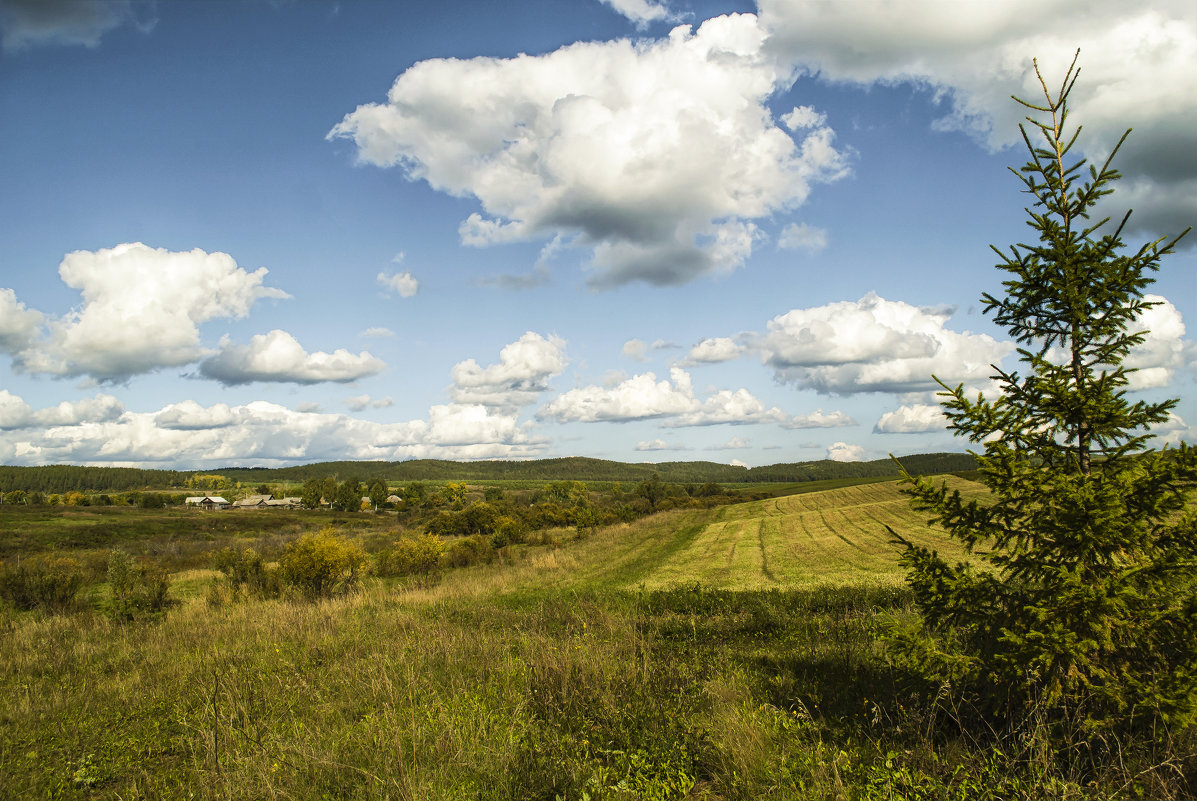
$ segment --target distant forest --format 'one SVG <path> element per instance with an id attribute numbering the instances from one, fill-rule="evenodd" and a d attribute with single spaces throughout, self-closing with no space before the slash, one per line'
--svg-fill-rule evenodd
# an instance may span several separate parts
<path id="1" fill-rule="evenodd" d="M 190 477 L 214 473 L 245 484 L 295 483 L 332 476 L 340 480 L 354 478 L 367 483 L 379 478 L 393 485 L 413 481 L 448 481 L 561 480 L 639 482 L 656 476 L 668 483 L 755 483 L 798 482 L 840 478 L 880 477 L 898 474 L 898 468 L 890 458 L 866 462 L 813 461 L 746 468 L 708 462 L 627 463 L 579 457 L 521 461 L 458 462 L 441 460 L 381 461 L 336 461 L 281 468 L 251 468 L 233 467 L 199 471 L 156 470 L 118 467 L 93 467 L 62 465 L 32 467 L 0 466 L 0 493 L 15 490 L 49 493 L 82 492 L 121 492 L 152 489 L 174 489 L 186 487 Z M 938 453 L 902 457 L 898 460 L 913 474 L 933 474 L 975 470 L 975 460 L 970 454 Z"/>

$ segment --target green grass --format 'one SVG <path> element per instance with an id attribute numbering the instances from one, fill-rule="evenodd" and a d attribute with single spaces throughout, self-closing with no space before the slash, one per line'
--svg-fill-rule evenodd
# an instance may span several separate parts
<path id="1" fill-rule="evenodd" d="M 901 585 L 905 579 L 887 525 L 915 543 L 935 548 L 953 560 L 967 560 L 968 554 L 956 543 L 950 541 L 912 509 L 896 481 L 866 483 L 727 506 L 712 510 L 674 510 L 625 525 L 607 527 L 563 554 L 531 552 L 529 558 L 537 569 L 523 580 L 530 584 L 615 590 L 662 589 L 696 582 L 709 589 L 780 590 L 851 584 Z M 979 497 L 984 491 L 980 485 L 950 476 L 946 481 L 967 497 Z"/>
<path id="2" fill-rule="evenodd" d="M 1042 743 L 964 738 L 935 692 L 887 663 L 878 636 L 888 618 L 912 614 L 884 523 L 928 544 L 944 542 L 908 508 L 893 482 L 834 489 L 710 510 L 676 510 L 575 538 L 572 531 L 551 532 L 552 544 L 508 549 L 499 563 L 446 572 L 440 581 L 369 580 L 357 595 L 316 603 L 272 599 L 213 606 L 204 599 L 209 573 L 199 566 L 176 567 L 172 593 L 183 602 L 153 623 L 116 623 L 89 609 L 58 616 L 0 610 L 0 798 L 573 799 L 934 799 L 1184 797 L 1197 794 L 1193 738 L 1120 743 L 1118 759 L 1053 752 Z M 263 528 L 196 532 L 260 547 L 284 536 L 250 514 Z M 172 517 L 121 518 L 142 533 L 119 541 L 152 550 L 156 527 Z M 362 542 L 385 534 L 355 516 L 342 516 Z M 195 556 L 160 555 L 185 566 L 200 559 Z"/>

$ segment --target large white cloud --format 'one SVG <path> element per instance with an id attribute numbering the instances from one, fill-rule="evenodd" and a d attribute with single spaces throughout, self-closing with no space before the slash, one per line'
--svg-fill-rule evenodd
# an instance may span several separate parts
<path id="1" fill-rule="evenodd" d="M 0 390 L 0 430 L 12 430 L 39 427 L 76 426 L 88 423 L 107 422 L 119 419 L 126 412 L 123 404 L 116 398 L 110 395 L 102 394 L 75 402 L 64 401 L 54 406 L 36 411 L 20 397 L 5 390 Z"/>
<path id="2" fill-rule="evenodd" d="M 915 392 L 936 389 L 932 373 L 948 383 L 985 380 L 992 371 L 989 365 L 999 363 L 1014 347 L 1009 343 L 998 342 L 986 334 L 959 333 L 945 328 L 952 310 L 921 308 L 898 301 L 888 301 L 872 292 L 857 302 L 835 302 L 819 307 L 792 310 L 769 321 L 767 334 L 759 342 L 764 361 L 776 370 L 778 378 L 824 393 L 845 394 L 860 392 Z"/>
<path id="3" fill-rule="evenodd" d="M 717 391 L 703 400 L 695 396 L 690 375 L 677 366 L 670 370 L 670 379 L 658 381 L 655 373 L 649 372 L 633 376 L 613 386 L 590 385 L 565 392 L 541 408 L 537 415 L 539 419 L 563 422 L 628 422 L 638 420 L 670 418 L 664 425 L 668 427 L 704 426 L 726 424 L 783 423 L 788 417 L 777 407 L 768 408 L 745 389 Z"/>
<path id="4" fill-rule="evenodd" d="M 1197 7 L 1189 0 L 1154 0 L 1148 3 L 1127 3 L 1122 0 L 997 0 L 982 4 L 932 0 L 838 0 L 834 3 L 799 0 L 758 0 L 761 23 L 769 32 L 767 49 L 780 59 L 827 80 L 867 84 L 908 82 L 928 87 L 946 99 L 945 113 L 935 127 L 966 130 L 994 149 L 1018 140 L 1017 126 L 1027 111 L 1009 100 L 1011 93 L 1035 102 L 1043 98 L 1030 61 L 1037 56 L 1051 88 L 1056 90 L 1076 49 L 1080 47 L 1083 74 L 1072 96 L 1073 121 L 1086 125 L 1080 144 L 1088 155 L 1104 156 L 1128 126 L 1136 129 L 1117 163 L 1126 175 L 1138 222 L 1155 230 L 1177 232 L 1197 218 L 1197 127 L 1191 123 L 1197 115 Z M 1116 193 L 1111 202 L 1125 209 L 1129 198 Z"/>
<path id="5" fill-rule="evenodd" d="M 546 443 L 533 435 L 511 415 L 497 414 L 483 406 L 450 404 L 430 408 L 428 419 L 379 424 L 344 415 L 297 411 L 262 401 L 231 407 L 221 404 L 206 408 L 185 400 L 155 412 L 141 413 L 127 412 L 116 418 L 43 428 L 0 425 L 0 452 L 9 464 L 51 464 L 55 463 L 159 465 L 204 468 L 225 465 L 268 465 L 346 459 L 363 460 L 525 458 L 541 455 Z M 0 391 L 0 422 L 6 421 L 11 407 L 20 407 L 24 402 Z"/>
<path id="6" fill-rule="evenodd" d="M 542 56 L 421 61 L 404 72 L 393 84 L 386 102 L 359 106 L 328 134 L 354 140 L 361 161 L 384 167 L 401 166 L 408 176 L 452 195 L 476 197 L 483 208 L 461 224 L 462 241 L 473 246 L 559 236 L 593 250 L 591 284 L 610 286 L 638 280 L 660 285 L 681 284 L 705 273 L 730 271 L 743 264 L 760 234 L 754 222 L 802 203 L 815 182 L 832 180 L 846 173 L 845 157 L 833 146 L 833 131 L 821 124 L 795 131 L 800 142 L 776 124 L 764 102 L 790 74 L 762 52 L 764 34 L 754 15 L 731 15 L 708 20 L 695 32 L 683 25 L 662 40 L 577 43 Z"/>
<path id="7" fill-rule="evenodd" d="M 564 352 L 565 341 L 555 336 L 545 337 L 534 332 L 527 332 L 519 339 L 501 349 L 499 363 L 483 368 L 472 358 L 454 365 L 451 374 L 453 383 L 449 390 L 451 399 L 460 404 L 478 404 L 501 408 L 515 409 L 535 402 L 540 393 L 548 389 L 548 380 L 562 373 L 568 363 Z"/>
<path id="8" fill-rule="evenodd" d="M 200 363 L 200 374 L 229 385 L 257 382 L 286 382 L 304 384 L 327 382 L 345 383 L 376 374 L 385 367 L 385 363 L 365 350 L 355 355 L 344 349 L 338 349 L 331 353 L 323 352 L 307 353 L 298 341 L 288 332 L 276 329 L 265 334 L 252 336 L 249 345 L 236 345 L 224 340 L 219 352 Z"/>
<path id="9" fill-rule="evenodd" d="M 196 250 L 178 253 L 133 242 L 95 251 L 77 251 L 66 255 L 58 268 L 64 284 L 81 292 L 82 306 L 56 319 L 46 320 L 46 337 L 31 337 L 33 317 L 16 303 L 15 323 L 0 323 L 0 330 L 16 329 L 6 340 L 17 370 L 63 376 L 88 376 L 103 381 L 123 381 L 136 374 L 195 362 L 208 353 L 201 345 L 198 326 L 216 318 L 244 318 L 258 299 L 288 297 L 285 292 L 261 285 L 268 271 L 263 267 L 251 273 L 240 268 L 229 254 Z M 13 319 L 15 298 L 0 295 L 0 312 L 4 321 Z"/>

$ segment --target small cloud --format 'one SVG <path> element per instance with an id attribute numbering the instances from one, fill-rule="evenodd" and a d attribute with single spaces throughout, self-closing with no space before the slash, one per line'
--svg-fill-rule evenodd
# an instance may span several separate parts
<path id="1" fill-rule="evenodd" d="M 817 111 L 810 106 L 798 106 L 780 118 L 791 131 L 803 129 L 822 127 L 826 122 L 826 115 Z"/>
<path id="2" fill-rule="evenodd" d="M 550 274 L 545 266 L 537 265 L 531 272 L 520 274 L 503 274 L 492 277 L 482 277 L 475 279 L 472 283 L 476 286 L 512 291 L 520 291 L 533 289 L 546 285 L 550 282 Z"/>
<path id="3" fill-rule="evenodd" d="M 344 404 L 352 411 L 359 412 L 369 408 L 386 408 L 394 405 L 394 400 L 389 396 L 382 399 L 374 399 L 368 394 L 365 394 L 345 399 Z"/>
<path id="4" fill-rule="evenodd" d="M 749 465 L 741 460 L 737 459 L 733 459 L 729 464 L 734 467 L 738 467 L 748 469 Z"/>
<path id="5" fill-rule="evenodd" d="M 778 248 L 790 250 L 802 250 L 812 255 L 825 249 L 828 245 L 828 236 L 826 230 L 808 225 L 804 223 L 791 223 L 784 228 L 778 241 Z"/>
<path id="6" fill-rule="evenodd" d="M 855 462 L 864 460 L 866 453 L 865 449 L 861 446 L 857 445 L 851 445 L 844 442 L 836 442 L 827 448 L 827 459 L 840 462 Z"/>
<path id="7" fill-rule="evenodd" d="M 947 426 L 947 421 L 940 406 L 928 404 L 903 405 L 896 410 L 883 414 L 874 427 L 874 433 L 912 433 L 943 432 Z"/>
<path id="8" fill-rule="evenodd" d="M 737 358 L 742 354 L 744 349 L 730 338 L 724 337 L 704 339 L 690 349 L 685 365 L 690 366 L 698 364 L 704 364 L 726 362 Z"/>
<path id="9" fill-rule="evenodd" d="M 671 445 L 660 439 L 638 442 L 635 448 L 636 451 L 647 452 L 655 451 L 678 450 L 685 450 L 685 448 Z"/>
<path id="10" fill-rule="evenodd" d="M 604 4 L 609 6 L 630 21 L 640 30 L 645 29 L 651 22 L 674 22 L 679 21 L 681 17 L 669 9 L 666 4 L 652 0 L 601 0 Z"/>
<path id="11" fill-rule="evenodd" d="M 733 437 L 727 442 L 720 445 L 710 446 L 707 450 L 725 450 L 748 449 L 751 447 L 750 443 L 742 437 Z"/>
<path id="12" fill-rule="evenodd" d="M 394 331 L 384 327 L 372 327 L 365 330 L 361 333 L 362 337 L 375 339 L 390 338 L 397 337 Z"/>
<path id="13" fill-rule="evenodd" d="M 418 293 L 419 283 L 409 272 L 390 274 L 381 271 L 377 276 L 377 281 L 385 289 L 396 293 L 403 298 L 409 298 Z"/>
<path id="14" fill-rule="evenodd" d="M 642 362 L 646 360 L 645 355 L 647 348 L 647 344 L 638 339 L 630 339 L 624 343 L 622 350 L 624 356 L 635 361 Z"/>
<path id="15" fill-rule="evenodd" d="M 795 416 L 788 421 L 781 424 L 783 428 L 790 430 L 820 428 L 843 427 L 856 425 L 856 421 L 852 417 L 841 411 L 835 411 L 831 413 L 826 413 L 820 408 L 808 415 Z"/>

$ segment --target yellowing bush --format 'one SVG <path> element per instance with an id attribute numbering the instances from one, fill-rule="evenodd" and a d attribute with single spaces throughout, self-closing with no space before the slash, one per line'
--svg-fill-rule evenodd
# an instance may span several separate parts
<path id="1" fill-rule="evenodd" d="M 444 542 L 437 536 L 425 533 L 417 537 L 405 536 L 394 542 L 392 547 L 377 553 L 377 575 L 388 576 L 425 575 L 438 569 L 441 556 L 445 549 Z"/>
<path id="2" fill-rule="evenodd" d="M 367 556 L 359 546 L 336 533 L 335 529 L 328 527 L 315 534 L 305 535 L 289 543 L 279 562 L 280 577 L 284 584 L 295 588 L 308 598 L 322 598 L 344 593 L 356 585 L 368 564 Z"/>

